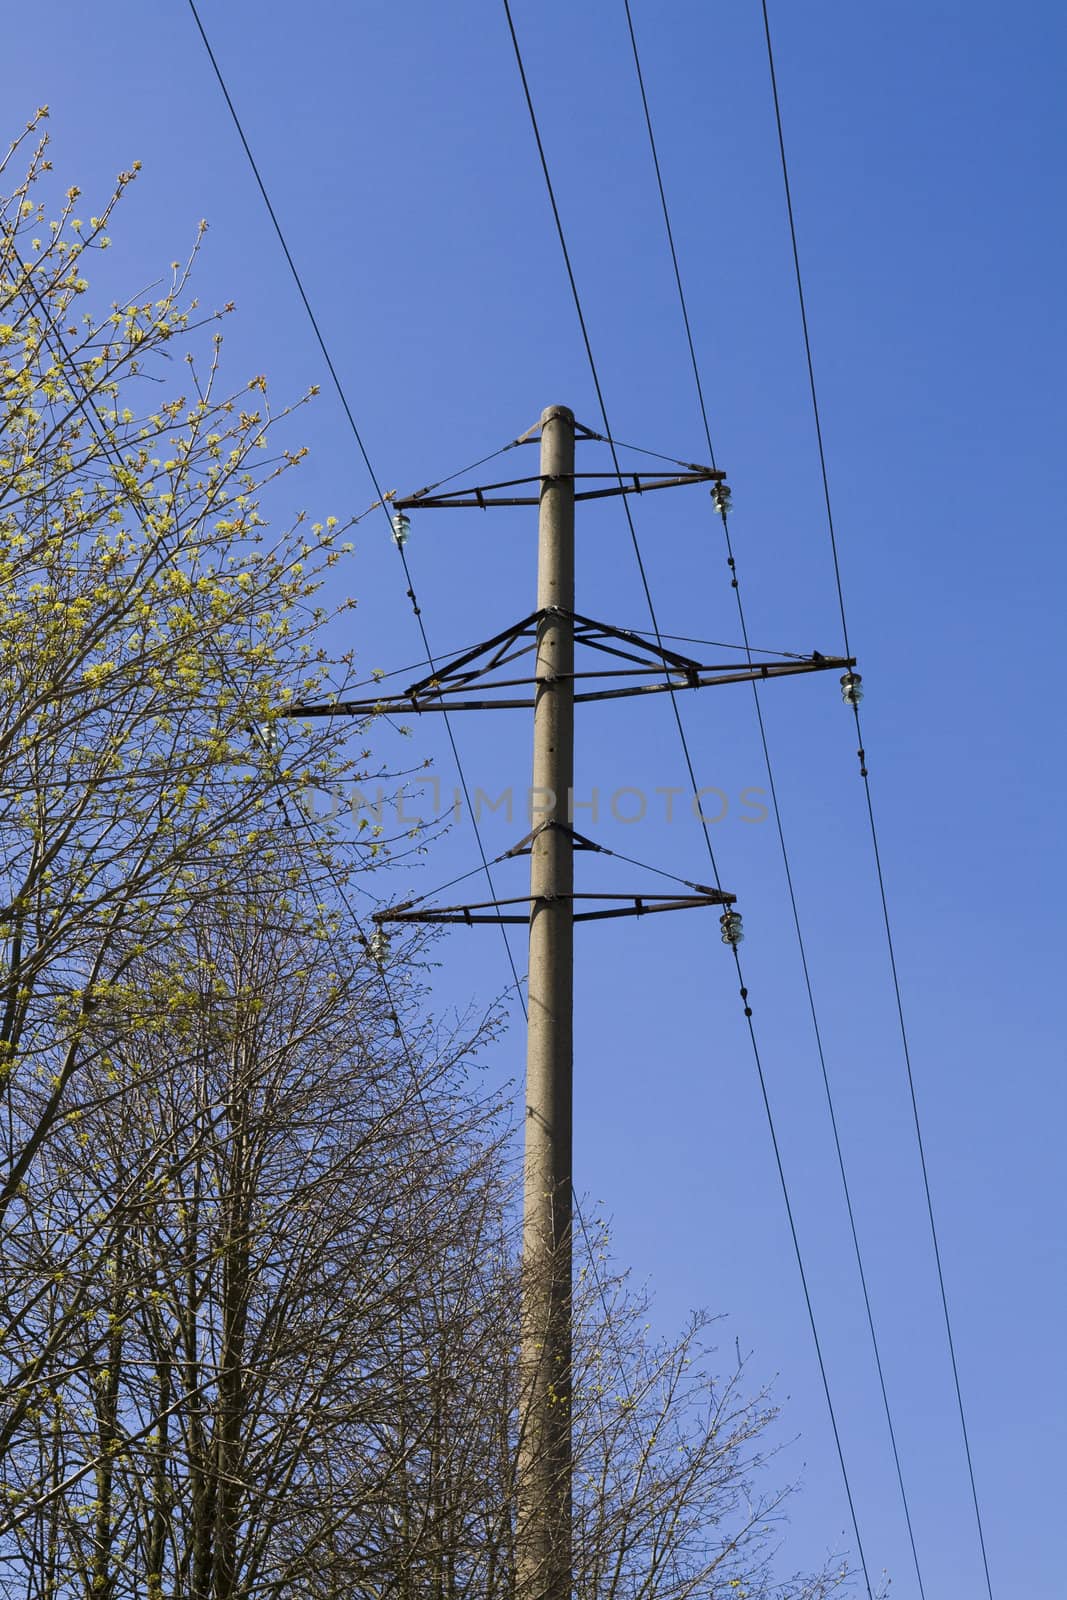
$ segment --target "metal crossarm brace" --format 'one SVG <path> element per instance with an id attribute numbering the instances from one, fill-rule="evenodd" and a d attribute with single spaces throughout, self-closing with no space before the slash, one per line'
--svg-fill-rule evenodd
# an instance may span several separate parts
<path id="1" fill-rule="evenodd" d="M 473 507 L 483 509 L 541 504 L 540 488 L 548 480 L 545 475 L 520 478 L 450 491 L 440 494 L 415 495 L 392 499 L 392 505 L 398 511 L 437 508 Z M 704 482 L 722 482 L 725 478 L 724 471 L 708 468 L 701 468 L 690 472 L 671 474 L 652 472 L 588 472 L 559 474 L 551 481 L 560 481 L 565 478 L 576 486 L 579 481 L 611 479 L 612 487 L 574 490 L 574 500 L 578 501 L 632 494 Z M 500 496 L 496 491 L 538 484 L 538 492 L 519 496 Z"/>
<path id="2" fill-rule="evenodd" d="M 371 916 L 375 922 L 464 922 L 495 921 L 528 923 L 530 915 L 481 915 L 512 905 L 545 905 L 561 901 L 627 901 L 625 907 L 574 913 L 573 920 L 577 921 L 711 905 L 733 905 L 736 895 L 702 883 L 673 878 L 690 892 L 684 895 L 678 891 L 625 894 L 606 892 L 554 892 L 452 906 L 424 906 L 424 898 L 403 902 Z M 615 856 L 614 851 L 577 831 L 570 823 L 556 817 L 545 817 L 528 833 L 497 859 L 501 861 L 531 854 L 538 840 L 548 832 L 564 835 L 572 852 L 586 852 Z M 662 870 L 650 866 L 649 871 L 658 872 Z"/>
<path id="3" fill-rule="evenodd" d="M 477 679 L 473 674 L 463 683 L 449 686 L 442 671 L 438 678 L 391 698 L 327 702 L 285 708 L 284 716 L 314 718 L 342 715 L 361 717 L 459 711 L 530 709 L 536 704 L 533 695 L 517 698 L 491 699 L 453 699 Z M 790 659 L 741 665 L 730 664 L 702 665 L 679 679 L 611 688 L 578 690 L 574 696 L 575 704 L 715 686 L 720 684 L 768 680 L 826 670 L 846 671 L 856 665 L 855 658 L 817 656 L 809 659 Z M 593 679 L 651 674 L 661 668 L 620 669 L 617 673 L 576 672 L 559 676 L 577 684 Z M 534 685 L 543 679 L 525 678 L 501 680 L 485 686 L 489 689 L 504 689 Z"/>
<path id="4" fill-rule="evenodd" d="M 571 893 L 556 895 L 510 897 L 498 900 L 453 906 L 420 908 L 410 902 L 371 915 L 374 923 L 409 923 L 474 924 L 495 923 L 528 925 L 533 906 L 562 902 L 627 902 L 622 905 L 610 905 L 603 909 L 572 912 L 572 921 L 580 922 L 710 906 L 727 906 L 735 903 L 737 897 L 730 893 L 709 889 L 706 893 L 694 894 L 638 893 Z M 507 913 L 502 908 L 519 905 L 528 908 L 521 913 Z"/>
<path id="5" fill-rule="evenodd" d="M 535 706 L 537 685 L 567 680 L 575 685 L 574 702 L 580 703 L 707 687 L 717 684 L 768 679 L 825 670 L 849 671 L 856 660 L 814 653 L 809 657 L 785 657 L 763 662 L 705 664 L 626 629 L 620 629 L 562 607 L 541 607 L 504 630 L 437 667 L 435 671 L 394 695 L 293 706 L 285 714 L 294 717 L 399 715 L 468 710 L 508 710 Z M 544 673 L 486 680 L 483 687 L 494 698 L 460 699 L 469 689 L 509 662 L 535 652 L 539 628 L 556 616 L 572 624 L 574 642 L 629 664 L 605 671 L 570 671 L 547 678 Z M 602 679 L 647 677 L 660 681 L 581 689 L 576 686 Z M 532 692 L 523 698 L 500 697 L 500 691 L 525 688 Z"/>

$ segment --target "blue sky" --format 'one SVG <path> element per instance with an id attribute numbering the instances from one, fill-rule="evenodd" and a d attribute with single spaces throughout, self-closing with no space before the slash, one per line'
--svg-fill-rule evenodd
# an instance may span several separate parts
<path id="1" fill-rule="evenodd" d="M 1062 65 L 1067 19 L 1058 5 L 939 1 L 779 3 L 772 20 L 850 624 L 866 689 L 865 732 L 995 1594 L 1059 1594 L 1063 1283 L 1061 974 L 1063 969 L 1059 642 L 1064 583 Z M 600 424 L 498 0 L 264 4 L 203 0 L 202 13 L 382 482 L 411 490 L 506 442 L 558 401 Z M 617 1251 L 652 1288 L 663 1327 L 697 1303 L 723 1315 L 723 1351 L 739 1340 L 785 1406 L 780 1475 L 802 1479 L 782 1558 L 792 1568 L 848 1542 L 846 1510 L 743 1022 L 712 912 L 579 929 L 576 1182 L 614 1220 Z M 720 464 L 734 487 L 733 535 L 755 644 L 836 653 L 840 640 L 758 4 L 634 0 L 634 14 Z M 762 698 L 928 1595 L 970 1600 L 982 1586 L 849 715 L 829 674 L 772 684 Z M 186 6 L 110 2 L 7 17 L 9 130 L 47 100 L 58 174 L 95 196 L 135 157 L 145 168 L 115 227 L 114 280 L 132 288 L 152 280 L 210 219 L 200 283 L 206 304 L 236 300 L 225 356 L 233 382 L 265 370 L 279 399 L 320 381 L 324 394 L 300 421 L 312 458 L 271 509 L 356 513 L 373 498 Z M 513 6 L 614 429 L 619 437 L 695 461 L 705 453 L 620 0 Z M 776 838 L 732 808 L 713 831 L 723 882 L 740 895 L 755 1019 L 872 1573 L 888 1568 L 898 1597 L 916 1594 L 856 1279 Z M 431 643 L 442 651 L 494 632 L 533 607 L 534 521 L 520 512 L 420 514 L 407 545 Z M 634 513 L 663 630 L 727 641 L 738 635 L 718 531 L 701 490 L 644 499 Z M 579 722 L 578 788 L 684 784 L 668 703 L 588 707 Z M 370 519 L 338 584 L 360 598 L 350 641 L 367 669 L 416 661 L 420 645 L 389 536 Z M 723 687 L 682 703 L 699 779 L 731 795 L 766 783 L 748 689 Z M 581 513 L 577 608 L 626 627 L 647 625 L 635 562 L 617 503 Z M 631 827 L 603 814 L 594 830 L 607 844 L 691 878 L 707 875 L 699 826 L 656 805 Z M 455 722 L 470 780 L 492 791 L 526 782 L 530 732 L 521 712 Z M 460 930 L 441 942 L 435 1004 L 489 1001 L 509 980 L 497 935 Z M 396 888 L 424 892 L 477 860 L 462 822 Z M 454 781 L 441 728 L 418 726 L 406 754 Z M 518 1018 L 490 1066 L 502 1078 L 522 1072 Z M 497 815 L 483 825 L 493 855 L 525 829 Z"/>

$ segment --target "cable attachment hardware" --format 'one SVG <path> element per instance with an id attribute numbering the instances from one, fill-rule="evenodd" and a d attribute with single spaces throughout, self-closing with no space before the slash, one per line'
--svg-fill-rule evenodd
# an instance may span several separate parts
<path id="1" fill-rule="evenodd" d="M 856 708 L 863 698 L 862 679 L 860 674 L 851 670 L 843 674 L 840 679 L 842 698 L 845 704 Z"/>
<path id="2" fill-rule="evenodd" d="M 247 731 L 254 739 L 268 759 L 272 761 L 276 760 L 279 748 L 278 729 L 276 723 L 272 721 L 261 721 L 249 726 Z"/>
<path id="3" fill-rule="evenodd" d="M 723 943 L 735 948 L 742 942 L 744 937 L 741 913 L 729 908 L 720 916 L 721 937 Z"/>
<path id="4" fill-rule="evenodd" d="M 724 518 L 731 509 L 732 499 L 732 492 L 729 485 L 722 480 L 714 484 L 710 492 L 715 510 Z"/>
<path id="5" fill-rule="evenodd" d="M 410 531 L 410 518 L 402 511 L 398 511 L 391 518 L 394 542 L 402 549 L 406 542 Z"/>
<path id="6" fill-rule="evenodd" d="M 367 953 L 375 963 L 380 966 L 384 964 L 390 952 L 390 946 L 389 937 L 380 927 L 376 927 L 369 937 L 361 936 L 360 941 Z"/>

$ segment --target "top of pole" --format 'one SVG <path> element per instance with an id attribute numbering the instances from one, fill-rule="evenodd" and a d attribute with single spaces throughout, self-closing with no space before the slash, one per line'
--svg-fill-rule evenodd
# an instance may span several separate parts
<path id="1" fill-rule="evenodd" d="M 573 424 L 575 420 L 573 411 L 569 407 L 562 405 L 552 405 L 543 410 L 540 420 L 542 426 L 547 423 L 557 419 L 566 421 Z"/>

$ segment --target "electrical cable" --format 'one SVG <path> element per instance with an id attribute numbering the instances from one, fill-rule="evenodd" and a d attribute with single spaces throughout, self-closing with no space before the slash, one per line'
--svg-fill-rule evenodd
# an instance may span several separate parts
<path id="1" fill-rule="evenodd" d="M 870 1296 L 824 1047 L 779 800 L 758 687 L 753 680 L 753 700 L 811 1020 L 858 1273 L 908 1537 L 920 1596 L 926 1598 L 912 1519 Z M 628 30 L 644 118 L 699 407 L 709 454 L 714 464 L 715 457 L 704 390 L 682 277 L 632 14 L 630 0 L 623 0 Z M 753 652 L 748 641 L 747 623 L 725 507 L 720 512 L 741 631 L 750 663 Z"/>
<path id="2" fill-rule="evenodd" d="M 760 1056 L 737 947 L 732 945 L 736 970 L 786 1210 L 833 1435 L 868 1600 L 874 1598 L 846 1463 L 794 1217 Z M 613 463 L 621 481 L 621 472 L 597 369 L 522 56 L 508 0 L 503 0 L 504 10 L 577 317 Z M 662 638 L 640 547 L 628 502 L 623 496 L 623 505 L 654 632 L 658 642 Z M 675 691 L 670 689 L 670 698 L 693 793 L 700 793 Z M 722 886 L 707 820 L 701 815 L 700 820 L 716 885 L 721 890 Z"/>
<path id="3" fill-rule="evenodd" d="M 853 703 L 859 757 L 901 1040 L 944 1321 L 987 1593 L 990 1600 L 994 1600 L 985 1536 L 944 1275 L 941 1250 L 932 1197 L 891 922 L 858 705 Z M 846 655 L 850 655 L 847 618 L 827 465 L 791 189 L 767 0 L 761 0 L 766 50 L 806 362 L 833 568 Z"/>
<path id="4" fill-rule="evenodd" d="M 220 67 L 205 30 L 194 0 L 188 2 L 198 31 L 300 297 L 333 385 L 392 534 L 393 524 L 378 477 L 375 472 L 342 383 L 260 172 Z M 443 712 L 443 721 L 492 899 L 497 898 L 489 863 L 448 712 Z M 434 656 L 416 597 L 409 565 L 402 544 L 394 539 L 403 568 L 407 596 L 411 603 L 427 658 L 435 671 Z M 506 927 L 501 923 L 501 931 L 515 987 L 525 1016 L 528 1011 Z"/>

